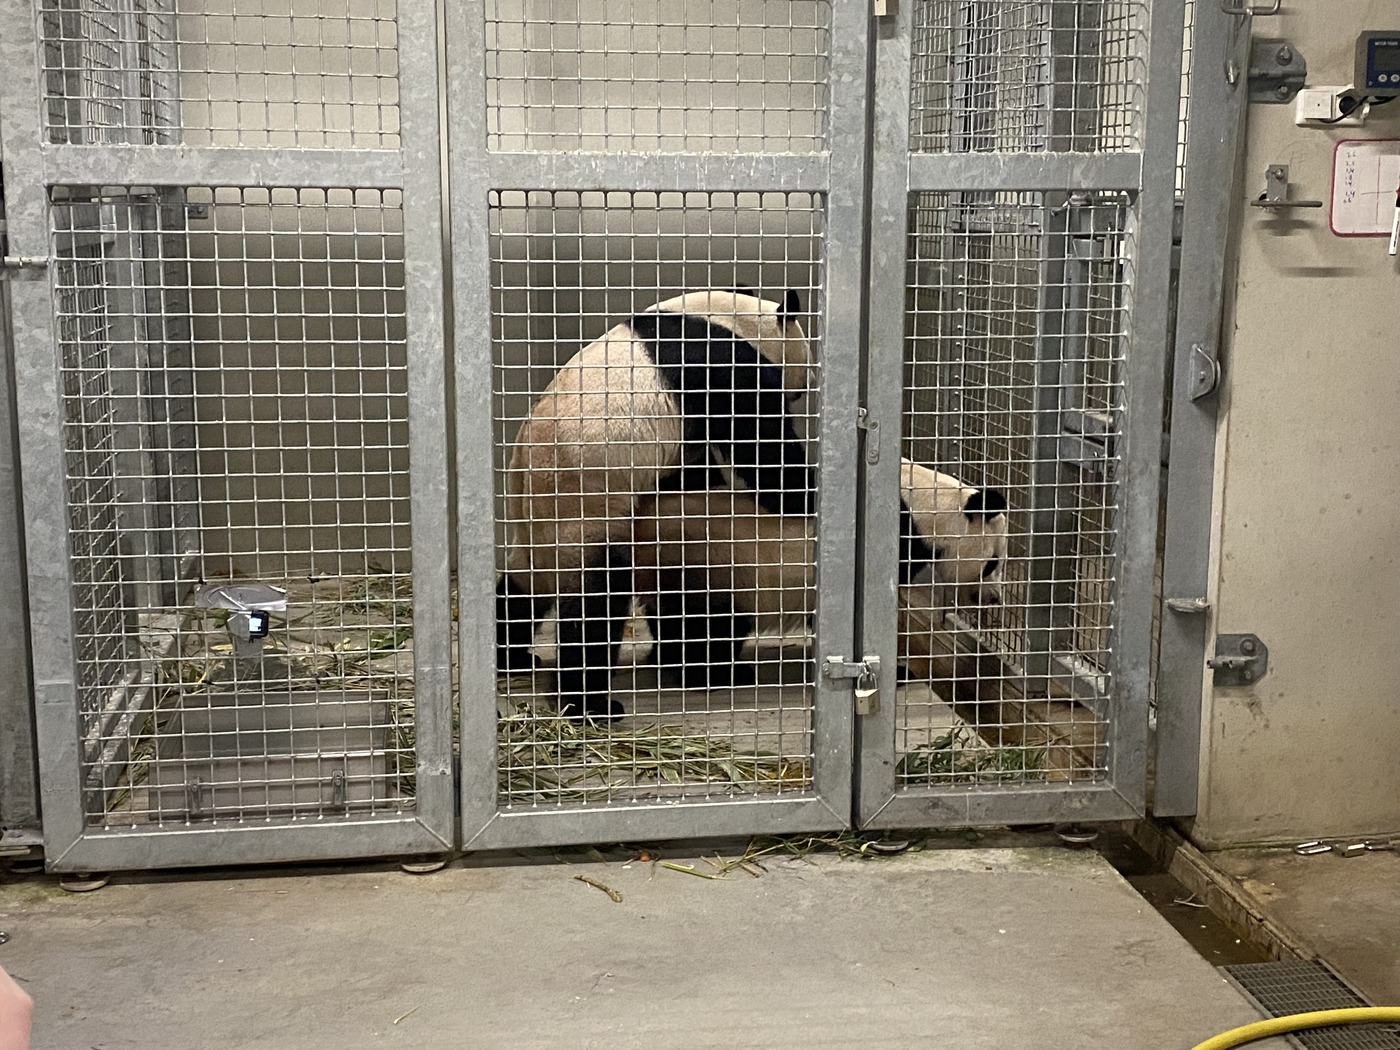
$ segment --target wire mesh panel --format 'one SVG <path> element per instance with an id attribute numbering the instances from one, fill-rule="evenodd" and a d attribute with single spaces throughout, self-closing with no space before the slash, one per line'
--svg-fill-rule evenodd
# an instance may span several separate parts
<path id="1" fill-rule="evenodd" d="M 1044 819 L 1139 810 L 1151 618 L 1162 363 L 1171 239 L 1171 217 L 1144 190 L 1172 165 L 1163 142 L 1175 142 L 1181 7 L 1142 0 L 923 0 L 896 14 L 898 46 L 881 55 L 876 88 L 888 93 L 880 112 L 909 116 L 877 124 L 874 193 L 877 230 L 904 230 L 903 243 L 877 242 L 872 292 L 871 412 L 901 419 L 900 462 L 876 469 L 867 500 L 867 595 L 890 573 L 901 582 L 890 608 L 875 602 L 863 614 L 867 639 L 889 639 L 887 652 L 902 664 L 901 683 L 869 723 L 863 773 L 863 819 L 876 824 Z M 903 374 L 898 399 L 884 377 Z"/>
<path id="2" fill-rule="evenodd" d="M 256 0 L 204 0 L 194 5 L 168 0 L 43 0 L 41 28 L 48 142 L 72 144 L 181 144 L 189 146 L 345 146 L 394 149 L 400 145 L 396 0 Z"/>
<path id="3" fill-rule="evenodd" d="M 502 804 L 505 808 L 575 801 L 758 796 L 811 790 L 812 737 L 811 657 L 805 651 L 808 615 L 815 606 L 815 569 L 809 524 L 765 512 L 748 496 L 711 518 L 707 500 L 671 491 L 648 501 L 610 474 L 608 499 L 637 502 L 637 513 L 651 518 L 618 536 L 634 545 L 633 569 L 659 564 L 660 608 L 644 609 L 645 586 L 618 597 L 631 603 L 619 662 L 635 671 L 610 689 L 626 716 L 581 727 L 561 718 L 558 688 L 569 658 L 557 624 L 541 603 L 534 650 L 542 673 L 502 679 L 499 768 Z M 652 307 L 693 289 L 748 287 L 792 290 L 803 305 L 790 319 L 815 339 L 821 275 L 822 199 L 811 193 L 498 191 L 491 198 L 498 492 L 511 494 L 502 509 L 501 571 L 568 558 L 567 508 L 560 508 L 553 550 L 532 549 L 518 515 L 540 515 L 539 506 L 518 506 L 518 495 L 538 485 L 531 458 L 543 453 L 561 462 L 575 450 L 531 445 L 540 418 L 536 403 L 558 372 L 568 376 L 578 349 Z M 597 372 L 602 381 L 597 402 L 584 401 L 583 455 L 616 453 L 632 420 L 605 399 L 617 383 Z M 758 299 L 716 294 L 711 316 L 737 329 L 757 319 Z M 712 617 L 721 604 L 731 615 L 699 646 L 673 641 L 696 621 L 687 604 Z M 796 432 L 815 434 L 814 398 L 788 412 Z M 800 370 L 797 397 L 815 389 L 820 366 Z M 647 548 L 664 537 L 686 549 L 679 559 Z M 574 586 L 562 580 L 548 590 L 562 608 Z M 729 537 L 723 564 L 709 565 L 716 553 L 722 531 Z M 801 442 L 810 465 L 817 465 L 816 442 Z M 635 446 L 633 466 L 643 469 L 648 450 Z M 586 564 L 604 556 L 601 548 L 583 551 Z M 701 380 L 706 385 L 723 381 L 718 370 Z M 584 399 L 595 379 L 582 374 Z M 761 565 L 771 546 L 777 558 Z"/>
<path id="4" fill-rule="evenodd" d="M 1055 150 L 1092 153 L 1136 150 L 1140 133 L 1138 84 L 1141 80 L 1145 5 L 1120 0 L 923 0 L 913 5 L 910 149 L 921 152 L 998 152 Z"/>
<path id="5" fill-rule="evenodd" d="M 61 867 L 122 867 L 359 855 L 445 848 L 450 844 L 450 605 L 447 560 L 434 21 L 430 5 L 362 0 L 324 3 L 37 0 L 30 12 L 6 12 L 0 32 L 7 68 L 39 68 L 37 83 L 20 78 L 1 101 L 7 177 L 24 190 L 7 198 L 10 246 L 44 278 L 15 283 L 25 336 L 17 352 L 31 414 L 23 421 L 29 550 L 44 570 L 33 574 L 36 674 L 49 694 L 40 705 L 48 853 Z M 398 95 L 400 33 L 422 64 L 412 97 Z M 417 153 L 400 153 L 399 108 L 420 114 Z M 281 148 L 343 146 L 334 153 Z"/>
<path id="6" fill-rule="evenodd" d="M 1056 696 L 1051 659 L 1098 676 L 1107 676 L 1117 464 L 1113 453 L 1123 406 L 1121 369 L 1126 335 L 1125 199 L 1115 193 L 1071 205 L 1076 236 L 1065 236 L 1065 223 L 1049 215 L 1042 192 L 916 193 L 910 209 L 909 298 L 905 358 L 904 457 L 934 465 L 971 487 L 1001 492 L 1008 503 L 1005 551 L 983 550 L 997 585 L 993 605 L 963 604 L 958 589 L 905 601 L 899 651 L 942 655 L 928 689 L 906 688 L 898 729 L 899 781 L 1045 781 L 1053 770 L 1073 780 L 1104 777 L 1103 710 L 1080 713 L 1046 704 L 1039 712 L 1000 699 Z M 1032 720 L 1049 739 L 1041 746 L 995 751 L 971 733 L 958 733 L 945 698 L 963 702 L 979 732 L 1027 737 Z M 1039 408 L 1047 384 L 1053 384 L 1068 430 L 1047 436 Z M 955 658 L 971 639 L 978 649 L 998 654 L 1005 666 Z M 920 536 L 921 522 L 909 520 L 906 543 Z"/>
<path id="7" fill-rule="evenodd" d="M 829 60 L 830 0 L 628 0 L 488 0 L 485 12 L 487 136 L 492 149 L 690 152 L 814 152 L 824 145 Z"/>
<path id="8" fill-rule="evenodd" d="M 84 778 L 91 821 L 108 826 L 200 818 L 246 822 L 284 813 L 315 817 L 412 809 L 413 746 L 407 404 L 400 191 L 236 188 L 169 190 L 63 187 L 54 202 L 57 314 L 64 407 Z M 259 646 L 238 637 L 237 597 L 250 581 L 275 588 L 276 622 Z"/>

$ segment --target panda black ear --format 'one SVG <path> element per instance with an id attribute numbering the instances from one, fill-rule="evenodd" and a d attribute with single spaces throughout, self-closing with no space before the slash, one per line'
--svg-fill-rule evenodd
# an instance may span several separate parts
<path id="1" fill-rule="evenodd" d="M 1009 506 L 1005 496 L 999 489 L 978 489 L 969 497 L 962 508 L 969 520 L 975 520 L 979 517 L 988 520 L 1006 512 Z"/>
<path id="2" fill-rule="evenodd" d="M 783 318 L 803 313 L 800 295 L 796 289 L 788 289 L 778 311 L 778 317 Z"/>

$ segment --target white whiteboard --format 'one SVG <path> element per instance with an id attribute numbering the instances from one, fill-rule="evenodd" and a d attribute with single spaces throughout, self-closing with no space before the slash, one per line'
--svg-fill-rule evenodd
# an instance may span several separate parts
<path id="1" fill-rule="evenodd" d="M 1345 140 L 1338 142 L 1334 152 L 1331 210 L 1331 226 L 1333 233 L 1342 236 L 1390 235 L 1394 217 L 1397 190 L 1400 186 L 1400 139 L 1372 139 L 1368 140 Z"/>

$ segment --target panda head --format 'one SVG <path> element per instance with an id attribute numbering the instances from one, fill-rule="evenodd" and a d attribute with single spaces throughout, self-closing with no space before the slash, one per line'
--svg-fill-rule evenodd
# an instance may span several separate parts
<path id="1" fill-rule="evenodd" d="M 1005 495 L 997 489 L 980 489 L 965 485 L 958 479 L 904 459 L 901 474 L 902 485 L 900 582 L 908 604 L 934 610 L 979 608 L 1000 604 L 1003 572 L 1007 550 L 1008 504 Z"/>
<path id="2" fill-rule="evenodd" d="M 682 313 L 703 318 L 734 333 L 754 346 L 769 361 L 782 366 L 789 401 L 795 401 L 808 390 L 810 383 L 811 350 L 799 316 L 802 312 L 801 298 L 796 290 L 788 290 L 780 303 L 761 298 L 748 288 L 741 287 L 733 290 L 713 289 L 686 293 L 650 307 L 647 312 Z"/>

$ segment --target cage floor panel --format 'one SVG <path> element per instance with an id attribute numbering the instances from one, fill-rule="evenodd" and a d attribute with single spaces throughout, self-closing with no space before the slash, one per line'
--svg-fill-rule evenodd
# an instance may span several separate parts
<path id="1" fill-rule="evenodd" d="M 1229 965 L 1222 968 L 1242 991 L 1265 1013 L 1272 1017 L 1311 1011 L 1364 1007 L 1371 1005 L 1321 961 L 1286 960 L 1286 961 Z M 1289 1041 L 1305 1050 L 1400 1050 L 1400 1025 L 1381 1024 L 1377 1025 L 1354 1025 L 1306 1030 L 1289 1037 Z"/>

